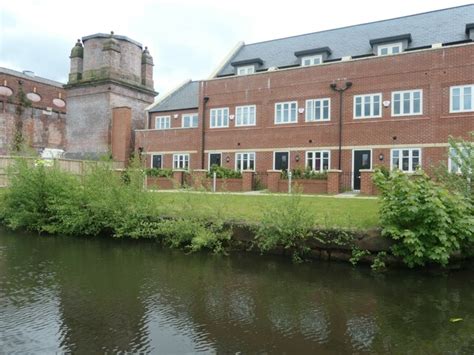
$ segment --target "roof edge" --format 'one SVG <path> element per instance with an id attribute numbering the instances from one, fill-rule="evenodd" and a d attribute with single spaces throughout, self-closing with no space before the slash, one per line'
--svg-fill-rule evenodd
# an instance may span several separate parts
<path id="1" fill-rule="evenodd" d="M 405 33 L 407 34 L 402 34 L 393 36 L 377 38 L 375 39 L 371 39 L 369 42 L 371 46 L 373 46 L 379 44 L 387 43 L 406 40 L 410 43 L 412 40 L 411 33 Z"/>
<path id="2" fill-rule="evenodd" d="M 311 49 L 303 50 L 294 52 L 294 54 L 296 57 L 300 57 L 306 55 L 316 54 L 321 53 L 327 53 L 329 56 L 332 52 L 331 49 L 327 46 L 323 47 L 322 47 Z"/>
<path id="3" fill-rule="evenodd" d="M 138 46 L 138 47 L 143 48 L 143 45 L 139 42 L 132 39 L 126 36 L 113 34 L 113 38 L 120 40 L 127 41 Z M 96 33 L 96 34 L 89 35 L 82 37 L 82 41 L 83 43 L 86 41 L 90 39 L 97 38 L 110 38 L 111 34 L 100 33 Z"/>
<path id="4" fill-rule="evenodd" d="M 460 8 L 474 6 L 474 3 L 450 7 L 433 10 L 406 15 L 391 18 L 387 18 L 382 20 L 378 20 L 360 23 L 356 24 L 337 27 L 316 31 L 300 34 L 271 39 L 247 44 L 249 46 L 269 42 L 282 40 L 309 35 L 337 30 L 350 28 L 354 27 L 367 25 L 400 19 L 405 18 L 428 14 L 438 12 Z"/>
<path id="5" fill-rule="evenodd" d="M 260 58 L 249 58 L 251 59 L 247 59 L 238 61 L 231 62 L 231 66 L 235 67 L 238 66 L 244 65 L 257 63 L 257 64 L 261 65 L 263 64 L 263 60 Z"/>
<path id="6" fill-rule="evenodd" d="M 230 60 L 236 55 L 245 44 L 242 40 L 236 43 L 236 44 L 228 53 L 219 64 L 217 67 L 211 74 L 208 78 L 209 79 L 215 78 L 225 67 Z"/>
<path id="7" fill-rule="evenodd" d="M 156 106 L 163 102 L 164 100 L 168 98 L 177 91 L 192 81 L 191 79 L 186 79 L 177 86 L 164 94 L 161 98 L 159 98 L 154 102 L 144 109 L 148 112 Z"/>
<path id="8" fill-rule="evenodd" d="M 0 73 L 15 76 L 19 78 L 25 79 L 44 84 L 60 88 L 64 88 L 65 83 L 63 83 L 50 79 L 34 75 L 35 76 L 30 76 L 25 74 L 22 72 L 16 70 L 3 67 L 0 67 Z"/>

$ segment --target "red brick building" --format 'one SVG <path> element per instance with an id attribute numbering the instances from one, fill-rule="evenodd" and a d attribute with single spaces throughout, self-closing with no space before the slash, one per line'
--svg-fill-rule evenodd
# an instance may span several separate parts
<path id="1" fill-rule="evenodd" d="M 212 163 L 240 170 L 253 170 L 263 175 L 269 170 L 304 168 L 320 171 L 339 169 L 347 176 L 347 186 L 359 190 L 361 169 L 371 169 L 380 164 L 412 173 L 418 165 L 425 169 L 442 162 L 448 163 L 448 136 L 468 138 L 468 132 L 474 130 L 474 4 L 459 7 L 348 27 L 240 46 L 229 57 L 211 79 L 186 83 L 148 109 L 146 129 L 136 131 L 136 146 L 146 153 L 149 166 L 171 168 L 207 169 Z"/>
<path id="2" fill-rule="evenodd" d="M 66 121 L 66 93 L 61 83 L 34 75 L 34 73 L 28 71 L 20 72 L 5 68 L 0 68 L 0 155 L 8 154 L 14 147 L 15 139 L 20 139 L 26 145 L 34 149 L 41 150 L 45 148 L 57 148 L 64 149 L 66 145 L 65 129 Z"/>

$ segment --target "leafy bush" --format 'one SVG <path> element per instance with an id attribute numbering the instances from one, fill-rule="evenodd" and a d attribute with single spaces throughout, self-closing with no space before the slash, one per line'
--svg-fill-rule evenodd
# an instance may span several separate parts
<path id="1" fill-rule="evenodd" d="M 14 165 L 10 173 L 10 187 L 6 190 L 0 210 L 0 219 L 9 227 L 13 229 L 21 228 L 40 233 L 61 234 L 77 236 L 87 236 L 110 235 L 117 237 L 142 238 L 152 238 L 163 242 L 170 246 L 184 248 L 191 251 L 195 251 L 205 248 L 222 253 L 231 234 L 230 229 L 217 219 L 209 222 L 199 218 L 197 212 L 191 210 L 183 211 L 185 218 L 172 219 L 165 217 L 165 210 L 160 210 L 153 200 L 151 194 L 144 192 L 143 187 L 144 172 L 134 160 L 125 172 L 114 171 L 111 164 L 103 163 L 90 165 L 84 175 L 80 178 L 61 171 L 57 165 L 49 167 L 39 164 L 33 164 L 20 158 Z"/>
<path id="2" fill-rule="evenodd" d="M 215 171 L 216 175 L 216 178 L 242 178 L 242 175 L 240 171 L 233 170 L 228 168 L 216 165 L 212 165 L 207 174 L 207 177 L 212 178 Z"/>
<path id="3" fill-rule="evenodd" d="M 172 169 L 163 169 L 153 168 L 150 168 L 146 169 L 146 175 L 150 177 L 158 177 L 171 178 L 172 176 Z"/>
<path id="4" fill-rule="evenodd" d="M 371 266 L 371 268 L 373 271 L 380 272 L 385 270 L 386 268 L 385 260 L 387 256 L 387 253 L 383 251 L 378 253 L 377 253 L 376 257 L 375 257 Z"/>
<path id="5" fill-rule="evenodd" d="M 204 248 L 212 250 L 216 253 L 225 253 L 225 243 L 229 241 L 231 236 L 231 230 L 222 223 L 214 223 L 194 218 L 179 218 L 177 219 L 169 219 L 163 222 L 159 227 L 158 234 L 163 238 L 163 242 L 169 246 L 176 248 L 183 248 L 194 252 Z"/>
<path id="6" fill-rule="evenodd" d="M 445 266 L 448 262 L 451 254 L 460 250 L 463 246 L 474 238 L 474 219 L 468 201 L 460 193 L 452 193 L 444 187 L 433 182 L 427 175 L 420 171 L 416 176 L 410 176 L 399 171 L 394 171 L 387 177 L 379 169 L 374 176 L 374 180 L 381 193 L 380 219 L 382 226 L 382 235 L 392 238 L 397 242 L 392 248 L 393 254 L 401 257 L 408 266 L 424 265 L 428 262 L 438 263 Z"/>
<path id="7" fill-rule="evenodd" d="M 304 169 L 304 170 L 300 168 L 296 168 L 291 170 L 292 174 L 292 179 L 308 179 L 323 180 L 327 179 L 327 172 L 318 172 L 314 171 L 309 168 Z M 285 169 L 281 174 L 281 178 L 284 179 L 288 179 L 288 173 Z"/>
<path id="8" fill-rule="evenodd" d="M 301 196 L 297 195 L 293 195 L 287 198 L 281 198 L 280 202 L 264 212 L 261 222 L 257 228 L 256 232 L 255 241 L 258 248 L 263 252 L 279 247 L 293 250 L 293 256 L 294 260 L 298 260 L 300 256 L 307 252 L 308 248 L 305 242 L 312 234 L 312 229 L 314 225 L 314 220 L 312 215 L 301 203 Z"/>
<path id="9" fill-rule="evenodd" d="M 370 252 L 367 250 L 362 250 L 356 247 L 355 246 L 352 250 L 352 254 L 350 260 L 349 258 L 350 263 L 354 266 L 365 256 L 370 255 Z"/>

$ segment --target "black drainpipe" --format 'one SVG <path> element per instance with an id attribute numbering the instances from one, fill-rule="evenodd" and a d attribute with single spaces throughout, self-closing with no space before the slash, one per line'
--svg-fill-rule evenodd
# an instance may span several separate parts
<path id="1" fill-rule="evenodd" d="M 348 81 L 345 84 L 345 86 L 341 88 L 337 88 L 337 84 L 335 83 L 330 84 L 331 89 L 337 92 L 339 92 L 339 138 L 338 153 L 339 151 L 338 158 L 338 170 L 341 170 L 342 148 L 342 133 L 343 123 L 342 125 L 343 119 L 343 93 L 352 86 L 352 82 Z"/>
<path id="2" fill-rule="evenodd" d="M 202 151 L 201 162 L 201 169 L 205 169 L 205 132 L 206 112 L 206 107 L 208 100 L 209 102 L 209 97 L 205 96 L 203 99 L 203 105 L 202 124 L 202 128 L 201 147 Z"/>

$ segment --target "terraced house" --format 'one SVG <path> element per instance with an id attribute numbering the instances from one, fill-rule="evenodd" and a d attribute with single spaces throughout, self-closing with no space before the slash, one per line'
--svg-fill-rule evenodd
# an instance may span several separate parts
<path id="1" fill-rule="evenodd" d="M 212 163 L 239 170 L 252 170 L 264 177 L 267 171 L 308 167 L 316 171 L 342 169 L 348 188 L 360 189 L 360 170 L 382 165 L 412 173 L 418 166 L 428 169 L 442 161 L 449 165 L 447 150 L 449 136 L 466 137 L 474 128 L 474 4 L 442 10 L 251 44 L 239 44 L 208 80 L 188 81 L 148 109 L 146 129 L 137 131 L 136 147 L 146 153 L 149 166 L 158 168 L 207 169 Z"/>

